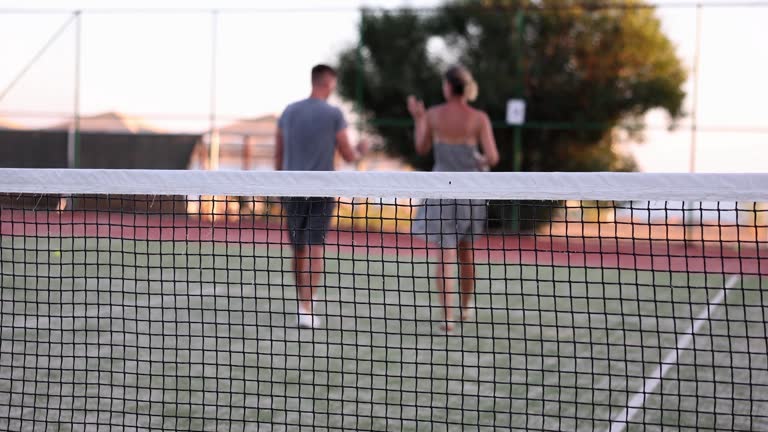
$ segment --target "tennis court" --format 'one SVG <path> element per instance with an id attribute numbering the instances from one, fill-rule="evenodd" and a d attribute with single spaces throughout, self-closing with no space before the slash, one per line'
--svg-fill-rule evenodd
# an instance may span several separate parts
<path id="1" fill-rule="evenodd" d="M 764 313 L 760 278 L 574 267 L 490 264 L 477 266 L 477 322 L 463 324 L 455 335 L 441 335 L 434 330 L 438 312 L 431 297 L 427 260 L 409 256 L 332 254 L 328 258 L 322 305 L 326 319 L 325 329 L 310 331 L 295 328 L 295 294 L 283 247 L 229 246 L 215 243 L 135 241 L 95 238 L 59 239 L 2 236 L 2 392 L 10 396 L 3 428 L 17 429 L 22 418 L 50 425 L 78 423 L 195 430 L 245 430 L 257 423 L 369 430 L 439 428 L 466 425 L 528 429 L 608 429 L 627 401 L 642 390 L 660 361 L 679 348 L 679 365 L 671 368 L 628 422 L 749 430 L 768 427 L 753 420 L 768 408 Z M 707 322 L 684 347 L 677 341 L 704 311 Z M 729 280 L 724 297 L 705 313 Z"/>
<path id="2" fill-rule="evenodd" d="M 493 235 L 476 239 L 476 317 L 446 336 L 437 330 L 441 318 L 432 271 L 435 255 L 411 235 L 344 230 L 330 231 L 318 307 L 324 320 L 322 329 L 298 329 L 296 295 L 286 234 L 275 221 L 206 225 L 185 215 L 113 210 L 60 211 L 31 208 L 0 211 L 0 430 L 70 430 L 111 428 L 146 430 L 461 430 L 768 430 L 768 341 L 764 287 L 768 273 L 764 245 L 754 240 L 689 243 L 618 237 L 594 238 L 547 234 Z M 375 175 L 352 173 L 361 180 L 352 186 L 371 192 L 363 183 L 380 181 Z M 152 197 L 164 209 L 178 195 Z M 222 174 L 191 174 L 203 182 Z M 578 176 L 606 184 L 601 174 Z M 746 188 L 737 182 L 724 195 Z M 309 177 L 301 187 L 319 187 Z M 570 193 L 563 181 L 556 194 Z M 137 173 L 131 187 L 149 174 Z M 547 198 L 547 185 L 535 192 Z M 73 171 L 59 181 L 83 174 Z"/>

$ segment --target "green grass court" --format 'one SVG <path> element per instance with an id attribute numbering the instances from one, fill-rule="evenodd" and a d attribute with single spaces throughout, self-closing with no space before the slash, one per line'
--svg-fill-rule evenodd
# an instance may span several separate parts
<path id="1" fill-rule="evenodd" d="M 560 430 L 606 430 L 634 395 L 642 391 L 660 362 L 678 347 L 677 366 L 672 366 L 630 419 L 629 430 L 661 430 L 663 424 L 673 428 L 768 430 L 768 363 L 764 282 L 757 277 L 479 263 L 477 270 L 476 322 L 458 326 L 454 336 L 435 332 L 438 314 L 425 258 L 408 255 L 328 254 L 320 305 L 325 324 L 323 330 L 300 330 L 295 327 L 295 292 L 286 249 L 279 245 L 268 246 L 103 239 L 53 239 L 3 236 L 0 242 L 0 272 L 2 276 L 0 327 L 0 430 L 71 430 L 84 423 L 143 429 L 214 430 L 287 430 L 302 425 L 331 430 L 491 430 L 498 428 Z M 676 346 L 730 279 L 731 286 L 688 346 Z"/>

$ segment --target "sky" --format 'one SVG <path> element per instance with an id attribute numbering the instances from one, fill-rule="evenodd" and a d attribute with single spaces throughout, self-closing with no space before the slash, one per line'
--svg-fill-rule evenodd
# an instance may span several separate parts
<path id="1" fill-rule="evenodd" d="M 220 126 L 234 119 L 280 112 L 287 103 L 307 96 L 307 71 L 315 62 L 333 62 L 336 52 L 355 43 L 359 6 L 395 7 L 403 5 L 432 6 L 440 0 L 283 0 L 279 2 L 232 0 L 134 0 L 0 0 L 0 93 L 4 90 L 48 39 L 72 17 L 66 10 L 98 8 L 83 15 L 79 99 L 84 115 L 114 110 L 147 118 L 149 123 L 166 129 L 198 131 L 207 127 L 212 106 Z M 768 51 L 762 45 L 768 38 L 768 4 L 761 8 L 703 7 L 697 113 L 699 131 L 696 135 L 696 172 L 765 172 L 763 160 L 768 144 L 768 87 L 763 83 L 768 75 Z M 70 24 L 0 102 L 0 117 L 26 125 L 45 126 L 72 112 L 75 104 L 75 25 Z M 637 157 L 643 171 L 688 172 L 691 141 L 691 118 L 683 119 L 677 131 L 669 133 L 665 115 L 650 113 L 644 143 L 625 147 Z M 662 7 L 658 11 L 665 33 L 673 40 L 686 67 L 693 71 L 696 34 L 696 8 Z M 200 9 L 215 8 L 222 10 L 216 19 L 217 39 L 215 99 L 211 98 L 211 38 L 214 19 Z M 112 9 L 162 8 L 164 13 L 112 13 Z M 687 85 L 687 112 L 692 113 L 693 79 Z M 230 9 L 243 7 L 264 9 L 248 13 L 226 12 Z M 674 4 L 696 4 L 695 0 L 674 0 Z M 179 9 L 180 13 L 169 13 L 166 9 Z"/>

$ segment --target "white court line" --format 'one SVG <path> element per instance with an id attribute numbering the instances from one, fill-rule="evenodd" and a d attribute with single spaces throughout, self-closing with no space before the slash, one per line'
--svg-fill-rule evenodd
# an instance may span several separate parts
<path id="1" fill-rule="evenodd" d="M 708 321 L 714 311 L 724 300 L 726 289 L 733 288 L 740 279 L 740 275 L 732 275 L 727 279 L 724 287 L 709 304 L 708 308 L 702 311 L 696 318 L 696 320 L 691 327 L 677 342 L 675 349 L 668 353 L 662 361 L 650 376 L 646 377 L 643 390 L 635 394 L 620 414 L 613 418 L 610 429 L 611 432 L 623 432 L 627 426 L 627 422 L 631 420 L 640 409 L 644 408 L 646 397 L 651 393 L 655 392 L 661 381 L 671 367 L 677 366 L 680 350 L 688 348 L 693 340 L 694 335 L 698 332 L 703 324 Z"/>

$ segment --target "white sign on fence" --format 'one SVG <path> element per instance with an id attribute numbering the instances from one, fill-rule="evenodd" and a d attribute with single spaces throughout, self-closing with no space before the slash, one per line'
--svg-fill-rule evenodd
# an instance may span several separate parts
<path id="1" fill-rule="evenodd" d="M 510 99 L 507 104 L 506 119 L 507 124 L 512 125 L 521 125 L 525 123 L 525 117 L 526 105 L 524 100 L 520 99 Z"/>

